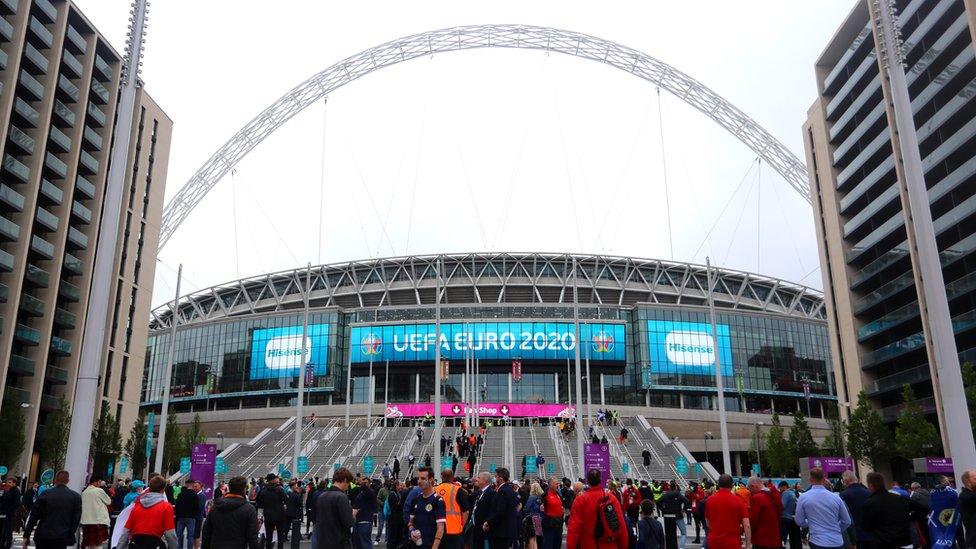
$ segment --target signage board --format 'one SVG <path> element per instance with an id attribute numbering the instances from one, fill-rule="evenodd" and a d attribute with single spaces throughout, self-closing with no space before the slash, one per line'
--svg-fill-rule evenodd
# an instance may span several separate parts
<path id="1" fill-rule="evenodd" d="M 723 376 L 733 376 L 733 360 L 729 325 L 721 324 L 716 325 L 717 337 L 713 335 L 711 325 L 706 323 L 679 322 L 673 321 L 647 320 L 647 334 L 650 362 L 650 374 L 675 374 L 715 376 L 715 357 L 720 357 Z"/>
<path id="2" fill-rule="evenodd" d="M 563 404 L 492 403 L 481 403 L 476 410 L 480 417 L 502 418 L 507 417 L 537 417 L 574 418 L 576 409 Z M 428 414 L 433 417 L 435 410 L 433 403 L 391 403 L 386 406 L 385 417 L 389 418 L 410 417 L 424 417 Z M 466 403 L 449 403 L 441 403 L 441 415 L 446 418 L 463 416 L 467 413 L 475 411 L 474 406 Z"/>
<path id="3" fill-rule="evenodd" d="M 678 456 L 675 460 L 675 465 L 677 473 L 683 476 L 688 474 L 689 467 L 688 459 L 684 456 Z"/>
<path id="4" fill-rule="evenodd" d="M 604 490 L 611 475 L 609 445 L 597 443 L 597 444 L 588 443 L 584 445 L 584 468 L 587 472 L 592 469 L 598 469 L 601 473 L 601 484 Z"/>
<path id="5" fill-rule="evenodd" d="M 307 456 L 299 456 L 297 462 L 297 470 L 298 474 L 303 475 L 307 473 L 309 469 L 309 462 Z"/>
<path id="6" fill-rule="evenodd" d="M 191 472 L 191 459 L 188 455 L 187 457 L 181 457 L 179 470 L 181 474 L 186 475 Z"/>
<path id="7" fill-rule="evenodd" d="M 852 458 L 842 457 L 808 457 L 806 460 L 807 470 L 819 467 L 827 474 L 835 473 L 840 474 L 847 470 L 856 471 L 854 462 Z"/>
<path id="8" fill-rule="evenodd" d="M 0 476 L 5 475 L 8 473 L 8 468 L 5 466 L 0 466 Z"/>
<path id="9" fill-rule="evenodd" d="M 363 474 L 370 475 L 374 472 L 375 468 L 374 458 L 371 456 L 365 456 L 363 460 Z"/>
<path id="10" fill-rule="evenodd" d="M 129 459 L 127 456 L 123 456 L 120 461 L 119 468 L 119 474 L 123 474 L 127 473 L 129 464 Z"/>
<path id="11" fill-rule="evenodd" d="M 313 365 L 313 376 L 323 376 L 327 374 L 329 331 L 329 324 L 309 324 L 304 345 L 302 339 L 303 329 L 302 325 L 261 329 L 254 329 L 251 339 L 251 356 L 249 374 L 249 380 L 294 377 L 298 375 L 303 364 Z"/>
<path id="12" fill-rule="evenodd" d="M 191 456 L 190 477 L 203 485 L 203 493 L 208 500 L 213 498 L 213 486 L 214 482 L 217 448 L 215 444 L 193 444 L 191 450 Z"/>

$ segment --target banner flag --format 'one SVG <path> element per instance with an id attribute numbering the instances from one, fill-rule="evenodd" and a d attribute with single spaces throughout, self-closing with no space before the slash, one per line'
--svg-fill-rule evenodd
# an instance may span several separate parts
<path id="1" fill-rule="evenodd" d="M 942 488 L 931 491 L 930 502 L 931 511 L 928 521 L 928 527 L 930 539 L 930 546 L 934 548 L 949 548 L 953 546 L 960 517 L 957 510 L 958 494 L 953 490 Z"/>

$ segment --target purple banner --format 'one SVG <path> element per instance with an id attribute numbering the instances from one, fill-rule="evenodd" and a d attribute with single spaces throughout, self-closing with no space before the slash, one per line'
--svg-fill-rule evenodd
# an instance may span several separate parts
<path id="1" fill-rule="evenodd" d="M 611 476 L 609 446 L 605 444 L 593 444 L 589 443 L 584 445 L 584 468 L 586 472 L 592 469 L 597 469 L 601 471 L 601 475 L 602 487 L 605 488 Z"/>
<path id="2" fill-rule="evenodd" d="M 560 404 L 483 403 L 478 406 L 478 415 L 486 417 L 539 417 L 572 418 L 575 414 L 575 408 Z M 434 403 L 405 403 L 403 404 L 387 404 L 385 414 L 386 418 L 409 417 L 422 417 L 428 414 L 434 415 Z M 473 405 L 462 403 L 441 403 L 441 417 L 453 417 L 464 416 L 467 411 L 473 411 Z"/>
<path id="3" fill-rule="evenodd" d="M 847 470 L 855 471 L 854 462 L 852 458 L 840 457 L 808 457 L 808 465 L 810 469 L 820 467 L 826 474 L 835 473 L 842 473 Z"/>
<path id="4" fill-rule="evenodd" d="M 925 458 L 927 470 L 928 473 L 940 473 L 953 474 L 953 463 L 951 458 Z"/>
<path id="5" fill-rule="evenodd" d="M 214 480 L 217 449 L 215 444 L 194 444 L 191 453 L 191 462 L 190 479 L 200 482 L 203 487 L 203 492 L 208 500 L 212 499 Z"/>

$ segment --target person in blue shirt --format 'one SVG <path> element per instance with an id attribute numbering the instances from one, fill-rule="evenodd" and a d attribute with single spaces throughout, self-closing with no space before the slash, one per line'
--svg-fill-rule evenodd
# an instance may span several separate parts
<path id="1" fill-rule="evenodd" d="M 809 472 L 810 489 L 799 498 L 796 506 L 795 521 L 798 526 L 808 528 L 809 532 L 808 538 L 811 549 L 841 549 L 845 547 L 844 532 L 852 523 L 847 507 L 838 495 L 826 489 L 824 471 L 820 468 L 813 468 Z"/>
<path id="2" fill-rule="evenodd" d="M 409 540 L 414 544 L 419 537 L 420 543 L 416 546 L 421 549 L 439 549 L 444 536 L 446 521 L 446 510 L 443 500 L 435 493 L 435 482 L 432 469 L 423 467 L 418 470 L 418 485 L 421 491 L 420 495 L 416 497 L 410 510 L 407 530 Z"/>
<path id="3" fill-rule="evenodd" d="M 353 547 L 357 549 L 365 549 L 373 547 L 371 536 L 373 521 L 378 509 L 376 494 L 373 490 L 370 483 L 367 479 L 362 485 L 352 504 L 353 512 L 356 521 L 353 530 Z"/>
<path id="4" fill-rule="evenodd" d="M 889 490 L 888 491 L 895 494 L 906 498 L 910 498 L 910 493 L 902 487 L 900 485 L 897 481 L 893 481 Z"/>
<path id="5" fill-rule="evenodd" d="M 780 533 L 783 544 L 788 540 L 790 549 L 802 549 L 802 538 L 799 526 L 795 523 L 795 515 L 797 503 L 797 494 L 789 488 L 789 484 L 785 481 L 781 481 L 778 486 L 783 507 L 780 524 Z"/>
<path id="6" fill-rule="evenodd" d="M 859 480 L 853 471 L 843 471 L 842 476 L 842 481 L 845 487 L 840 496 L 846 505 L 853 523 L 848 532 L 848 538 L 851 544 L 855 544 L 859 547 L 872 547 L 876 540 L 873 534 L 862 530 L 863 507 L 872 493 Z"/>

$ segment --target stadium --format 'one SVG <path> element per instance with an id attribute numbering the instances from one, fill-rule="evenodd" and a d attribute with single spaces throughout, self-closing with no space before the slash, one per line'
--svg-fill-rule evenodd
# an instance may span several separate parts
<path id="1" fill-rule="evenodd" d="M 557 474 L 573 471 L 573 442 L 563 439 L 552 421 L 572 414 L 576 406 L 574 296 L 579 307 L 584 415 L 613 409 L 638 445 L 614 442 L 619 426 L 598 427 L 611 441 L 615 472 L 681 476 L 672 463 L 678 455 L 704 466 L 689 474 L 710 475 L 708 463 L 721 464 L 717 435 L 715 368 L 717 355 L 722 374 L 735 470 L 748 470 L 747 450 L 777 411 L 787 426 L 794 411 L 807 414 L 815 436 L 823 439 L 836 401 L 822 293 L 799 285 L 747 272 L 712 269 L 716 330 L 713 338 L 708 311 L 708 271 L 704 265 L 601 255 L 526 253 L 469 253 L 375 259 L 303 268 L 238 280 L 181 297 L 175 312 L 170 304 L 153 310 L 141 399 L 142 410 L 159 412 L 172 332 L 176 320 L 170 408 L 182 425 L 198 414 L 209 440 L 218 444 L 232 473 L 261 474 L 291 460 L 302 348 L 303 315 L 308 301 L 304 416 L 316 418 L 303 437 L 312 475 L 337 465 L 368 471 L 393 458 L 431 453 L 430 429 L 417 441 L 413 421 L 433 411 L 436 312 L 440 287 L 441 350 L 448 363 L 442 399 L 445 424 L 457 425 L 476 401 L 482 418 L 504 426 L 488 432 L 481 461 L 513 467 L 521 454 L 546 455 Z M 466 364 L 477 370 L 477 383 L 468 383 Z M 644 449 L 655 458 L 648 467 Z"/>

